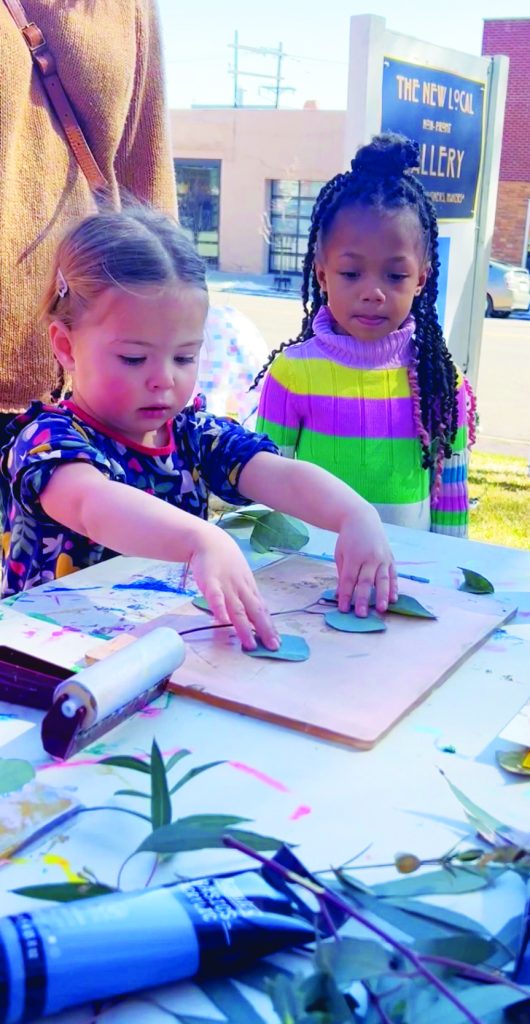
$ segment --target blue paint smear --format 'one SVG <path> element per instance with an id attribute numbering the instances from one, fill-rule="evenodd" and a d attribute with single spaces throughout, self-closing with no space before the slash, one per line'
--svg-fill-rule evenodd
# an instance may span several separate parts
<path id="1" fill-rule="evenodd" d="M 139 580 L 127 583 L 118 583 L 113 586 L 112 590 L 137 590 L 154 591 L 166 593 L 173 593 L 181 595 L 191 596 L 195 595 L 195 591 L 178 585 L 173 585 L 163 580 L 159 580 L 155 578 L 146 577 Z"/>

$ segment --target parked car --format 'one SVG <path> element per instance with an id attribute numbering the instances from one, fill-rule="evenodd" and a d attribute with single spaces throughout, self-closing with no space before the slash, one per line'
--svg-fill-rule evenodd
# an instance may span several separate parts
<path id="1" fill-rule="evenodd" d="M 490 260 L 489 267 L 485 311 L 485 316 L 497 316 L 508 317 L 513 310 L 527 310 L 530 305 L 530 273 L 524 267 L 507 264 L 496 260 Z"/>

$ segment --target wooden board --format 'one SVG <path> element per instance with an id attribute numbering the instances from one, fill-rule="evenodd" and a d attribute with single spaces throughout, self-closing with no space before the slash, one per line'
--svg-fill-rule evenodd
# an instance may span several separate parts
<path id="1" fill-rule="evenodd" d="M 279 632 L 303 635 L 312 650 L 308 662 L 294 663 L 250 658 L 243 653 L 232 629 L 207 630 L 185 637 L 188 649 L 186 661 L 170 680 L 170 690 L 205 702 L 356 747 L 369 749 L 401 718 L 443 681 L 483 640 L 513 614 L 514 606 L 488 598 L 401 580 L 400 591 L 412 595 L 439 617 L 435 620 L 412 619 L 393 614 L 386 616 L 387 632 L 367 634 L 348 634 L 327 628 L 322 615 L 300 611 L 337 582 L 333 566 L 294 555 L 257 572 L 260 589 L 272 612 L 296 609 L 275 619 Z M 189 604 L 178 607 L 178 630 L 212 622 L 211 617 Z"/>

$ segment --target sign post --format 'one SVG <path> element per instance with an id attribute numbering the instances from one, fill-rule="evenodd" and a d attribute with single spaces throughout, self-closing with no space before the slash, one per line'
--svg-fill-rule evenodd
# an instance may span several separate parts
<path id="1" fill-rule="evenodd" d="M 488 262 L 494 225 L 508 66 L 506 57 L 475 57 L 388 31 L 384 18 L 364 15 L 351 18 L 349 87 L 346 126 L 345 153 L 347 165 L 359 146 L 381 131 L 395 131 L 414 139 L 420 147 L 420 178 L 436 209 L 439 226 L 440 268 L 438 314 L 452 355 L 476 387 L 484 316 Z"/>

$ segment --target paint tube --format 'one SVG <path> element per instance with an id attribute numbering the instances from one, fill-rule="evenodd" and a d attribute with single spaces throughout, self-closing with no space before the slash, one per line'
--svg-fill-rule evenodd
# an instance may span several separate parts
<path id="1" fill-rule="evenodd" d="M 212 877 L 151 889 L 76 900 L 0 919 L 0 1024 L 19 1024 L 80 1004 L 108 998 L 197 976 L 227 975 L 241 971 L 256 960 L 284 948 L 303 945 L 314 940 L 313 925 L 293 914 L 288 896 L 272 888 L 257 871 L 219 878 Z"/>

